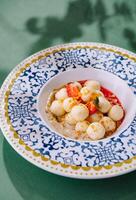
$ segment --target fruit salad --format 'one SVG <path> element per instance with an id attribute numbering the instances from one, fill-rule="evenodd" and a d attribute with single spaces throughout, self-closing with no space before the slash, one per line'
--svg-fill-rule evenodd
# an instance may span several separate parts
<path id="1" fill-rule="evenodd" d="M 46 107 L 46 111 L 49 120 L 53 128 L 58 132 L 63 135 L 72 139 L 83 140 L 99 140 L 110 136 L 115 133 L 115 132 L 122 122 L 125 114 L 124 110 L 121 103 L 115 94 L 102 86 L 99 81 L 93 80 L 84 80 L 78 81 L 68 83 L 60 88 L 58 89 L 54 89 L 49 96 L 48 101 Z"/>

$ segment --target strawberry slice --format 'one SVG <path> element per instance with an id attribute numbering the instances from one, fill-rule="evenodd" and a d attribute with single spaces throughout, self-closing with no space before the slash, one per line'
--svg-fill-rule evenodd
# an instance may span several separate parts
<path id="1" fill-rule="evenodd" d="M 102 93 L 103 93 L 105 97 L 110 97 L 113 93 L 107 89 L 101 86 L 101 89 L 100 89 Z"/>
<path id="2" fill-rule="evenodd" d="M 82 81 L 78 81 L 83 87 L 84 85 L 87 80 L 80 80 Z"/>
<path id="3" fill-rule="evenodd" d="M 97 112 L 97 108 L 93 102 L 91 102 L 93 101 L 89 102 L 85 105 L 88 107 L 90 115 L 91 114 L 93 114 Z"/>
<path id="4" fill-rule="evenodd" d="M 80 96 L 79 90 L 78 87 L 71 84 L 68 84 L 66 87 L 67 93 L 69 97 L 75 97 L 76 98 Z"/>
<path id="5" fill-rule="evenodd" d="M 107 99 L 109 101 L 110 101 L 111 104 L 114 105 L 118 104 L 122 107 L 121 103 L 118 98 L 118 97 L 114 95 L 111 91 L 101 86 L 101 90 L 100 88 L 101 91 Z"/>

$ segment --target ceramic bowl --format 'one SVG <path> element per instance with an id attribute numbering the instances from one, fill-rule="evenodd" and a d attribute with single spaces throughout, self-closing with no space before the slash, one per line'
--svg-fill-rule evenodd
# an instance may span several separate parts
<path id="1" fill-rule="evenodd" d="M 88 68 L 82 69 L 82 65 L 81 68 L 75 69 L 73 70 L 69 70 L 65 72 L 60 73 L 52 78 L 48 81 L 46 83 L 42 88 L 39 94 L 38 101 L 38 110 L 43 121 L 49 129 L 50 129 L 58 134 L 60 132 L 56 132 L 54 128 L 49 121 L 46 112 L 45 113 L 45 108 L 47 104 L 47 101 L 51 92 L 55 89 L 59 88 L 64 85 L 70 82 L 81 80 L 96 80 L 100 82 L 102 86 L 103 86 L 113 92 L 120 100 L 125 110 L 125 117 L 122 124 L 121 125 L 117 130 L 115 133 L 117 134 L 121 132 L 127 128 L 131 123 L 136 113 L 135 104 L 136 106 L 136 101 L 135 96 L 131 90 L 126 83 L 126 82 L 121 79 L 117 76 L 116 76 L 112 73 L 99 69 L 92 68 Z M 108 141 L 111 138 L 107 138 Z M 111 136 L 112 137 L 115 135 Z"/>

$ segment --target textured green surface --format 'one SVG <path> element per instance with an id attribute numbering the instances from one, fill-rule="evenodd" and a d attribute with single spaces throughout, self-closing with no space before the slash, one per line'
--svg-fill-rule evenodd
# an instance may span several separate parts
<path id="1" fill-rule="evenodd" d="M 67 0 L 10 0 L 0 0 L 0 84 L 2 84 L 3 80 L 14 67 L 17 64 L 26 57 L 37 51 L 50 46 L 62 43 L 80 41 L 84 41 L 103 42 L 119 46 L 135 52 L 136 50 L 136 0 L 102 0 L 77 0 L 73 1 Z M 48 173 L 32 165 L 18 155 L 8 144 L 1 133 L 0 135 L 0 200 L 56 200 L 78 200 L 82 199 L 97 200 L 104 200 L 108 199 L 113 200 L 132 200 L 136 199 L 136 191 L 135 187 L 136 181 L 136 172 L 118 177 L 105 180 L 76 180 L 62 177 Z"/>

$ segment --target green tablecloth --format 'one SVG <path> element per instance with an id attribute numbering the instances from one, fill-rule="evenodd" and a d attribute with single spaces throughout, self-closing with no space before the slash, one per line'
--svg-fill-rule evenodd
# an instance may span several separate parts
<path id="1" fill-rule="evenodd" d="M 80 41 L 88 41 L 109 43 L 115 45 L 134 51 L 136 51 L 136 0 L 80 0 L 28 0 L 0 0 L 0 84 L 2 84 L 3 80 L 14 67 L 17 64 L 26 57 L 37 51 L 50 46 L 62 43 Z M 107 199 L 114 200 L 132 200 L 136 199 L 136 172 L 114 178 L 102 180 L 76 180 L 58 176 L 46 172 L 32 165 L 18 155 L 9 145 L 4 138 L 2 134 L 0 134 L 0 200 L 56 200 L 78 200 L 82 199 L 103 200 Z"/>

